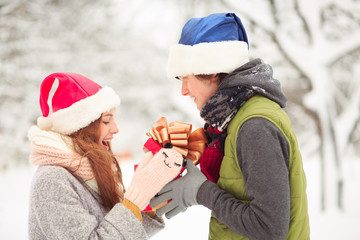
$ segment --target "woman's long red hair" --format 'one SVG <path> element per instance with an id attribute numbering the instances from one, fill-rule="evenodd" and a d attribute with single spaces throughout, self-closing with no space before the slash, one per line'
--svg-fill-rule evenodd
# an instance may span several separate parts
<path id="1" fill-rule="evenodd" d="M 121 169 L 111 149 L 107 150 L 102 146 L 98 144 L 98 134 L 101 117 L 88 126 L 79 130 L 76 132 L 70 135 L 74 150 L 82 156 L 87 157 L 93 170 L 98 187 L 99 192 L 103 201 L 104 208 L 108 211 L 117 203 L 123 199 L 124 191 Z"/>

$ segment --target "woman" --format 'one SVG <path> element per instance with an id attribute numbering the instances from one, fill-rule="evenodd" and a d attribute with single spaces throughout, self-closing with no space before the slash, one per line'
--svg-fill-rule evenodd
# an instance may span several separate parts
<path id="1" fill-rule="evenodd" d="M 233 12 L 223 14 L 213 14 L 203 18 L 192 18 L 185 24 L 179 43 L 170 49 L 168 70 L 170 77 L 180 78 L 182 82 L 181 94 L 194 99 L 201 116 L 206 121 L 205 128 L 209 139 L 209 143 L 200 161 L 201 172 L 189 161 L 187 166 L 188 174 L 166 185 L 155 199 L 151 201 L 151 206 L 172 198 L 170 203 L 156 212 L 160 215 L 166 213 L 167 218 L 171 218 L 188 207 L 200 204 L 212 210 L 210 225 L 209 239 L 309 239 L 309 222 L 307 210 L 306 182 L 296 138 L 287 115 L 283 110 L 287 100 L 281 89 L 279 81 L 272 77 L 272 68 L 260 59 L 249 61 L 247 35 L 239 18 Z"/>
<path id="2" fill-rule="evenodd" d="M 118 162 L 111 150 L 111 140 L 118 130 L 115 120 L 115 109 L 120 103 L 120 99 L 110 87 L 102 87 L 84 76 L 74 73 L 54 73 L 45 78 L 40 88 L 40 106 L 44 116 L 38 118 L 37 126 L 32 126 L 29 131 L 29 138 L 31 142 L 32 150 L 30 160 L 33 165 L 39 166 L 34 176 L 31 188 L 29 222 L 29 239 L 147 239 L 164 227 L 164 221 L 159 217 L 141 213 L 155 194 L 168 182 L 179 174 L 183 160 L 181 155 L 172 149 L 162 149 L 154 157 L 151 152 L 145 154 L 126 192 L 122 181 L 122 174 Z"/>

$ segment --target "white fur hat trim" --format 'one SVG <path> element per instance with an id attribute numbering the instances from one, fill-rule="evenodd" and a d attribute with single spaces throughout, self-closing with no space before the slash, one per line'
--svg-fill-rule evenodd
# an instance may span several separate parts
<path id="1" fill-rule="evenodd" d="M 72 104 L 70 107 L 63 109 L 57 111 L 47 117 L 39 117 L 37 123 L 40 128 L 44 130 L 50 130 L 67 135 L 77 131 L 82 128 L 87 126 L 94 121 L 100 118 L 101 114 L 112 109 L 112 108 L 120 105 L 120 99 L 113 89 L 108 87 L 104 87 L 95 94 Z"/>
<path id="2" fill-rule="evenodd" d="M 170 48 L 168 63 L 168 76 L 171 78 L 188 75 L 222 73 L 229 73 L 246 63 L 249 62 L 249 52 L 247 43 L 242 41 L 224 41 L 220 42 L 210 42 L 200 43 L 192 46 L 188 45 L 178 44 Z"/>

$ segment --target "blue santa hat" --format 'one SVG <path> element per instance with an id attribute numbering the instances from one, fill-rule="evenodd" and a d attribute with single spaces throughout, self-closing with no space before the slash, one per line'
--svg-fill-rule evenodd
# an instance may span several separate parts
<path id="1" fill-rule="evenodd" d="M 217 14 L 212 14 L 206 17 L 200 18 L 192 18 L 184 25 L 179 43 L 170 48 L 168 63 L 168 76 L 171 78 L 188 75 L 222 73 L 229 73 L 249 61 L 248 41 L 246 32 L 239 18 L 233 13 L 219 13 Z"/>

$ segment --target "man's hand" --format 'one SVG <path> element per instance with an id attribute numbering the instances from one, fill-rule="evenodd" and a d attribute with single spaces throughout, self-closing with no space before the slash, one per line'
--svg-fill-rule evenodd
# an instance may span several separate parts
<path id="1" fill-rule="evenodd" d="M 183 211 L 188 207 L 198 204 L 196 199 L 198 191 L 200 187 L 207 179 L 195 165 L 188 159 L 186 166 L 187 174 L 167 184 L 150 202 L 150 206 L 153 207 L 161 203 L 172 199 L 170 202 L 160 209 L 156 210 L 156 214 L 160 216 L 164 214 L 169 219 L 173 217 L 179 213 Z"/>

